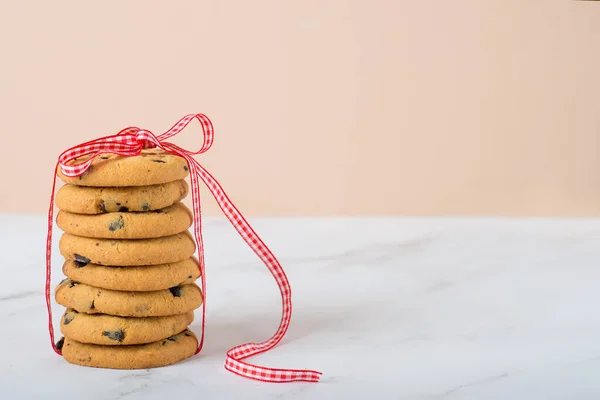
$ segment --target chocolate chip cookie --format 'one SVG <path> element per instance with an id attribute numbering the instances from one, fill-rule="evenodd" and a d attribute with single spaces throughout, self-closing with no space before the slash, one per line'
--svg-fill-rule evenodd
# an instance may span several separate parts
<path id="1" fill-rule="evenodd" d="M 129 211 L 136 212 L 158 210 L 172 205 L 184 199 L 188 193 L 188 186 L 185 180 L 178 180 L 167 183 L 149 186 L 129 187 L 87 187 L 68 184 L 61 186 L 56 195 L 56 203 L 59 209 L 72 213 L 85 214 L 99 214 L 107 212 L 125 212 Z"/>
<path id="2" fill-rule="evenodd" d="M 67 177 L 58 169 L 58 176 L 66 183 L 81 186 L 107 187 L 143 186 L 160 184 L 183 179 L 190 173 L 187 161 L 182 157 L 165 152 L 159 149 L 147 149 L 137 156 L 122 156 L 115 154 L 101 154 L 95 157 L 87 171 L 79 177 Z M 70 162 L 71 164 L 89 160 L 90 156 L 84 156 Z"/>
<path id="3" fill-rule="evenodd" d="M 70 279 L 65 279 L 56 287 L 55 298 L 57 303 L 65 307 L 74 309 L 81 313 L 97 314 L 97 313 L 128 317 L 147 317 L 166 316 L 186 313 L 194 310 L 201 306 L 203 300 L 200 288 L 195 284 L 189 284 L 181 286 L 177 286 L 164 290 L 138 292 L 130 291 L 118 291 L 98 288 L 74 281 Z"/>
<path id="4" fill-rule="evenodd" d="M 83 264 L 73 259 L 67 260 L 63 265 L 63 273 L 74 281 L 100 288 L 125 291 L 152 291 L 170 288 L 176 286 L 182 286 L 196 281 L 200 276 L 198 261 L 193 257 L 182 261 L 164 264 L 148 266 L 129 266 L 125 267 L 103 266 L 95 264 Z"/>
<path id="5" fill-rule="evenodd" d="M 192 225 L 193 217 L 191 211 L 181 203 L 177 203 L 165 208 L 147 212 L 118 212 L 92 215 L 78 214 L 62 211 L 58 213 L 56 222 L 59 228 L 68 233 L 80 236 L 96 238 L 121 239 L 136 239 L 157 238 L 180 233 L 186 230 Z"/>
<path id="6" fill-rule="evenodd" d="M 82 265 L 90 263 L 103 265 L 120 266 L 151 265 L 170 263 L 184 260 L 191 257 L 195 251 L 195 243 L 190 233 L 186 231 L 181 233 L 169 236 L 151 239 L 106 239 L 88 238 L 67 233 L 63 234 L 59 242 L 59 248 L 62 255 L 67 259 L 72 259 Z"/>
<path id="7" fill-rule="evenodd" d="M 161 340 L 183 331 L 191 324 L 194 318 L 194 312 L 162 317 L 145 317 L 141 318 L 113 316 L 109 315 L 80 313 L 73 309 L 67 309 L 62 317 L 60 328 L 63 335 L 79 342 L 103 345 L 120 345 L 145 344 Z"/>
<path id="8" fill-rule="evenodd" d="M 147 344 L 116 346 L 107 346 L 82 343 L 67 337 L 61 342 L 62 354 L 67 362 L 78 365 L 103 368 L 120 369 L 139 369 L 159 367 L 173 364 L 190 357 L 196 352 L 198 341 L 194 333 L 187 329 L 180 333 L 162 340 Z"/>

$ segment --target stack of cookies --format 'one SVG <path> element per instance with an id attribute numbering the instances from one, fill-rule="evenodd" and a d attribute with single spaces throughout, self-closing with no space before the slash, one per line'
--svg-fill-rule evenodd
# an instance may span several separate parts
<path id="1" fill-rule="evenodd" d="M 55 294 L 56 301 L 67 309 L 62 317 L 60 327 L 64 338 L 57 343 L 69 363 L 94 367 L 128 369 L 157 367 L 172 364 L 192 356 L 198 345 L 197 338 L 188 328 L 194 317 L 193 311 L 202 305 L 201 289 L 194 283 L 200 276 L 194 240 L 188 230 L 193 222 L 192 212 L 180 201 L 189 193 L 184 178 L 189 174 L 186 159 L 154 149 L 143 151 L 140 156 L 126 157 L 110 154 L 102 154 L 94 159 L 89 170 L 82 176 L 73 178 L 57 173 L 66 184 L 57 192 L 56 201 L 58 207 L 57 226 L 64 231 L 59 246 L 65 261 L 62 272 L 68 277 L 57 286 Z"/>

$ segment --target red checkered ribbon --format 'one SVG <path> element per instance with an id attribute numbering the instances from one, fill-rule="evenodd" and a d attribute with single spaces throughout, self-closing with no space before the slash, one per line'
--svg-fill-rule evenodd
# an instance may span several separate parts
<path id="1" fill-rule="evenodd" d="M 59 156 L 54 173 L 54 178 L 48 216 L 48 230 L 46 254 L 46 280 L 45 291 L 48 314 L 50 339 L 55 353 L 62 354 L 55 344 L 50 295 L 51 291 L 51 254 L 54 196 L 58 167 L 65 176 L 74 177 L 82 175 L 90 166 L 94 157 L 102 153 L 111 153 L 127 156 L 137 156 L 146 148 L 158 148 L 186 159 L 190 169 L 190 173 L 194 220 L 194 232 L 198 250 L 201 275 L 201 283 L 204 300 L 202 306 L 202 329 L 200 342 L 196 354 L 202 349 L 204 342 L 206 299 L 206 281 L 202 232 L 200 200 L 199 179 L 203 181 L 216 200 L 223 213 L 240 235 L 267 267 L 275 279 L 281 292 L 283 309 L 280 324 L 275 334 L 263 343 L 250 343 L 239 345 L 227 351 L 225 366 L 227 370 L 244 377 L 267 382 L 291 382 L 295 381 L 318 382 L 321 372 L 310 370 L 276 369 L 253 365 L 242 361 L 247 358 L 270 350 L 281 341 L 289 326 L 292 312 L 291 287 L 284 271 L 279 262 L 227 196 L 218 182 L 192 156 L 206 152 L 213 143 L 213 127 L 211 121 L 204 114 L 191 114 L 184 117 L 162 135 L 156 136 L 149 131 L 135 127 L 130 127 L 122 130 L 115 135 L 104 137 L 75 146 L 65 151 Z M 194 118 L 199 121 L 203 130 L 204 138 L 202 147 L 197 152 L 191 152 L 165 141 L 181 132 Z M 84 162 L 68 164 L 72 160 L 85 155 L 92 155 Z"/>

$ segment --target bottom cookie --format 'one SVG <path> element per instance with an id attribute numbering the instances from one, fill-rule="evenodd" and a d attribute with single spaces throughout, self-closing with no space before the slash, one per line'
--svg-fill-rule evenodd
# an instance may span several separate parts
<path id="1" fill-rule="evenodd" d="M 194 333 L 187 329 L 180 333 L 160 341 L 141 345 L 109 346 L 81 343 L 66 337 L 62 345 L 62 353 L 66 361 L 72 364 L 99 368 L 118 369 L 142 369 L 166 366 L 179 362 L 194 355 L 198 345 L 198 341 Z"/>

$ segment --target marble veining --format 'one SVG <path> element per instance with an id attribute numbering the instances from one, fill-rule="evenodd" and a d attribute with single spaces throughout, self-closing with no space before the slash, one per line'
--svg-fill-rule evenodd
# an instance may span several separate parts
<path id="1" fill-rule="evenodd" d="M 422 218 L 256 218 L 250 222 L 278 256 L 293 286 L 294 314 L 288 335 L 276 349 L 250 360 L 270 367 L 313 368 L 324 372 L 321 384 L 267 384 L 239 378 L 223 369 L 225 351 L 236 344 L 267 339 L 278 327 L 281 299 L 271 276 L 224 219 L 208 218 L 204 224 L 208 283 L 206 346 L 201 354 L 179 364 L 164 368 L 130 371 L 102 370 L 69 365 L 51 351 L 47 334 L 43 287 L 44 279 L 45 217 L 38 215 L 0 215 L 0 310 L 2 354 L 0 358 L 0 399 L 159 399 L 186 398 L 221 399 L 486 399 L 600 400 L 600 219 Z M 62 279 L 62 262 L 55 242 L 53 258 L 53 286 Z M 55 327 L 64 309 L 54 305 Z M 199 313 L 191 328 L 199 333 Z"/>

